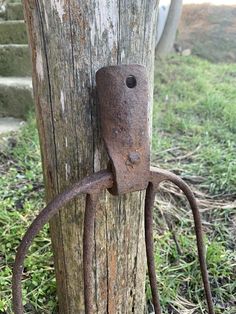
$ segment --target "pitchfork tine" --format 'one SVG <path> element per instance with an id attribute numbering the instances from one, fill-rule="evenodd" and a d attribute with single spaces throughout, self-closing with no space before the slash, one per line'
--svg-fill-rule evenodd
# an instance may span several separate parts
<path id="1" fill-rule="evenodd" d="M 145 234 L 146 250 L 148 270 L 151 289 L 152 296 L 152 300 L 156 314 L 160 314 L 162 313 L 160 303 L 158 290 L 156 274 L 155 267 L 154 248 L 153 233 L 153 209 L 155 198 L 156 191 L 152 183 L 149 183 L 149 184 L 146 191 L 145 204 Z"/>
<path id="2" fill-rule="evenodd" d="M 12 286 L 13 304 L 13 310 L 15 314 L 24 314 L 24 309 L 22 299 L 22 293 L 21 282 L 23 271 L 24 260 L 28 251 L 28 250 L 34 239 L 46 223 L 65 205 L 70 201 L 81 194 L 90 194 L 92 195 L 87 197 L 87 211 L 90 215 L 90 210 L 94 215 L 93 210 L 96 205 L 96 198 L 99 193 L 103 190 L 112 187 L 113 183 L 113 175 L 108 171 L 101 171 L 96 173 L 91 176 L 86 178 L 75 184 L 70 188 L 60 194 L 43 209 L 32 223 L 28 229 L 21 242 L 18 248 L 14 265 L 13 270 Z M 92 234 L 89 231 L 91 227 L 90 226 L 84 230 L 88 230 L 88 234 Z M 91 290 L 87 292 L 91 294 Z M 92 312 L 88 312 L 89 314 Z"/>
<path id="3" fill-rule="evenodd" d="M 151 180 L 156 189 L 160 183 L 167 180 L 172 182 L 181 189 L 187 198 L 192 211 L 194 220 L 198 254 L 201 272 L 208 308 L 209 314 L 214 314 L 214 308 L 212 298 L 211 290 L 209 280 L 205 255 L 202 226 L 200 213 L 197 204 L 196 199 L 193 193 L 187 184 L 179 177 L 172 173 L 168 171 L 156 168 L 152 168 L 151 173 Z"/>

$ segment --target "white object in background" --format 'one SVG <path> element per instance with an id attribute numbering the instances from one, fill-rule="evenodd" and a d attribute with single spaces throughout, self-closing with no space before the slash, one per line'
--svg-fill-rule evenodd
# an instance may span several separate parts
<path id="1" fill-rule="evenodd" d="M 25 122 L 19 119 L 17 119 L 10 117 L 2 117 L 4 118 L 0 118 L 0 134 L 7 133 L 12 131 L 16 131 L 20 129 L 25 123 Z"/>
<path id="2" fill-rule="evenodd" d="M 171 0 L 160 0 L 159 4 L 158 21 L 157 30 L 156 44 L 158 43 L 162 35 L 166 22 L 169 11 L 169 7 L 170 7 Z"/>

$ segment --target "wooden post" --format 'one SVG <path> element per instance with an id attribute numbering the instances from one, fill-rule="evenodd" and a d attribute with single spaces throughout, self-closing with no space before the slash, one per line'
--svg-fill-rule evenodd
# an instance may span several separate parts
<path id="1" fill-rule="evenodd" d="M 95 89 L 95 72 L 104 65 L 138 63 L 146 65 L 149 71 L 151 85 L 153 78 L 153 70 L 156 23 L 158 0 L 24 0 L 23 0 L 25 17 L 28 28 L 29 39 L 32 53 L 34 94 L 41 147 L 47 201 L 78 180 L 106 167 L 108 159 L 100 136 L 99 123 L 97 116 L 97 101 Z M 94 262 L 94 313 L 142 313 L 145 305 L 145 285 L 146 263 L 144 241 L 143 193 L 134 193 L 120 197 L 113 197 L 105 192 L 100 199 L 100 205 L 97 210 L 94 239 L 95 243 Z M 78 199 L 67 206 L 51 221 L 50 227 L 55 264 L 60 313 L 84 313 L 83 289 L 82 246 L 84 206 L 84 199 Z M 150 95 L 150 109 L 152 99 Z"/>

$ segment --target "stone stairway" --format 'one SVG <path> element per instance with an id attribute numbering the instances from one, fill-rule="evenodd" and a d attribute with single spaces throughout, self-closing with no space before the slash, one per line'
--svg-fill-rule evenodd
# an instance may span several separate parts
<path id="1" fill-rule="evenodd" d="M 9 121 L 14 125 L 14 118 L 16 118 L 16 123 L 20 124 L 18 119 L 25 119 L 30 108 L 33 107 L 31 70 L 30 59 L 26 28 L 23 15 L 23 11 L 21 2 L 11 0 L 0 13 L 0 125 L 0 133 L 4 129 L 2 124 L 6 121 L 7 125 L 6 129 L 9 130 Z"/>

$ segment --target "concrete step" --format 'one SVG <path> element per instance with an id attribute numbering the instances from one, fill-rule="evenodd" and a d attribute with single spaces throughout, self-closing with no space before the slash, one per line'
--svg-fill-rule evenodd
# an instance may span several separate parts
<path id="1" fill-rule="evenodd" d="M 6 6 L 5 12 L 5 16 L 6 20 L 24 20 L 23 7 L 21 2 L 16 2 L 14 3 L 8 3 Z"/>
<path id="2" fill-rule="evenodd" d="M 25 23 L 22 19 L 22 21 L 0 21 L 0 44 L 26 44 L 28 43 L 26 27 Z"/>
<path id="3" fill-rule="evenodd" d="M 3 20 L 5 20 L 5 10 L 2 9 L 0 5 L 0 21 Z"/>
<path id="4" fill-rule="evenodd" d="M 29 77 L 25 78 L 7 77 L 9 78 L 4 77 L 0 77 L 0 116 L 3 117 L 9 116 L 17 118 L 24 119 L 26 116 L 29 110 L 33 108 L 32 85 L 32 79 Z"/>
<path id="5" fill-rule="evenodd" d="M 8 44 L 10 45 L 0 45 L 0 76 L 30 76 L 31 74 L 31 61 L 29 49 L 28 45 Z"/>
<path id="6" fill-rule="evenodd" d="M 5 133 L 14 132 L 18 131 L 25 123 L 26 122 L 21 119 L 17 119 L 12 117 L 3 117 L 5 118 L 0 118 L 0 135 Z"/>
<path id="7" fill-rule="evenodd" d="M 0 45 L 0 75 L 3 76 L 30 76 L 31 74 L 31 64 L 30 53 L 28 45 L 19 45 L 16 44 L 12 45 Z"/>
<path id="8" fill-rule="evenodd" d="M 6 19 L 5 18 L 5 7 L 3 4 L 2 5 L 0 1 L 0 20 Z"/>

